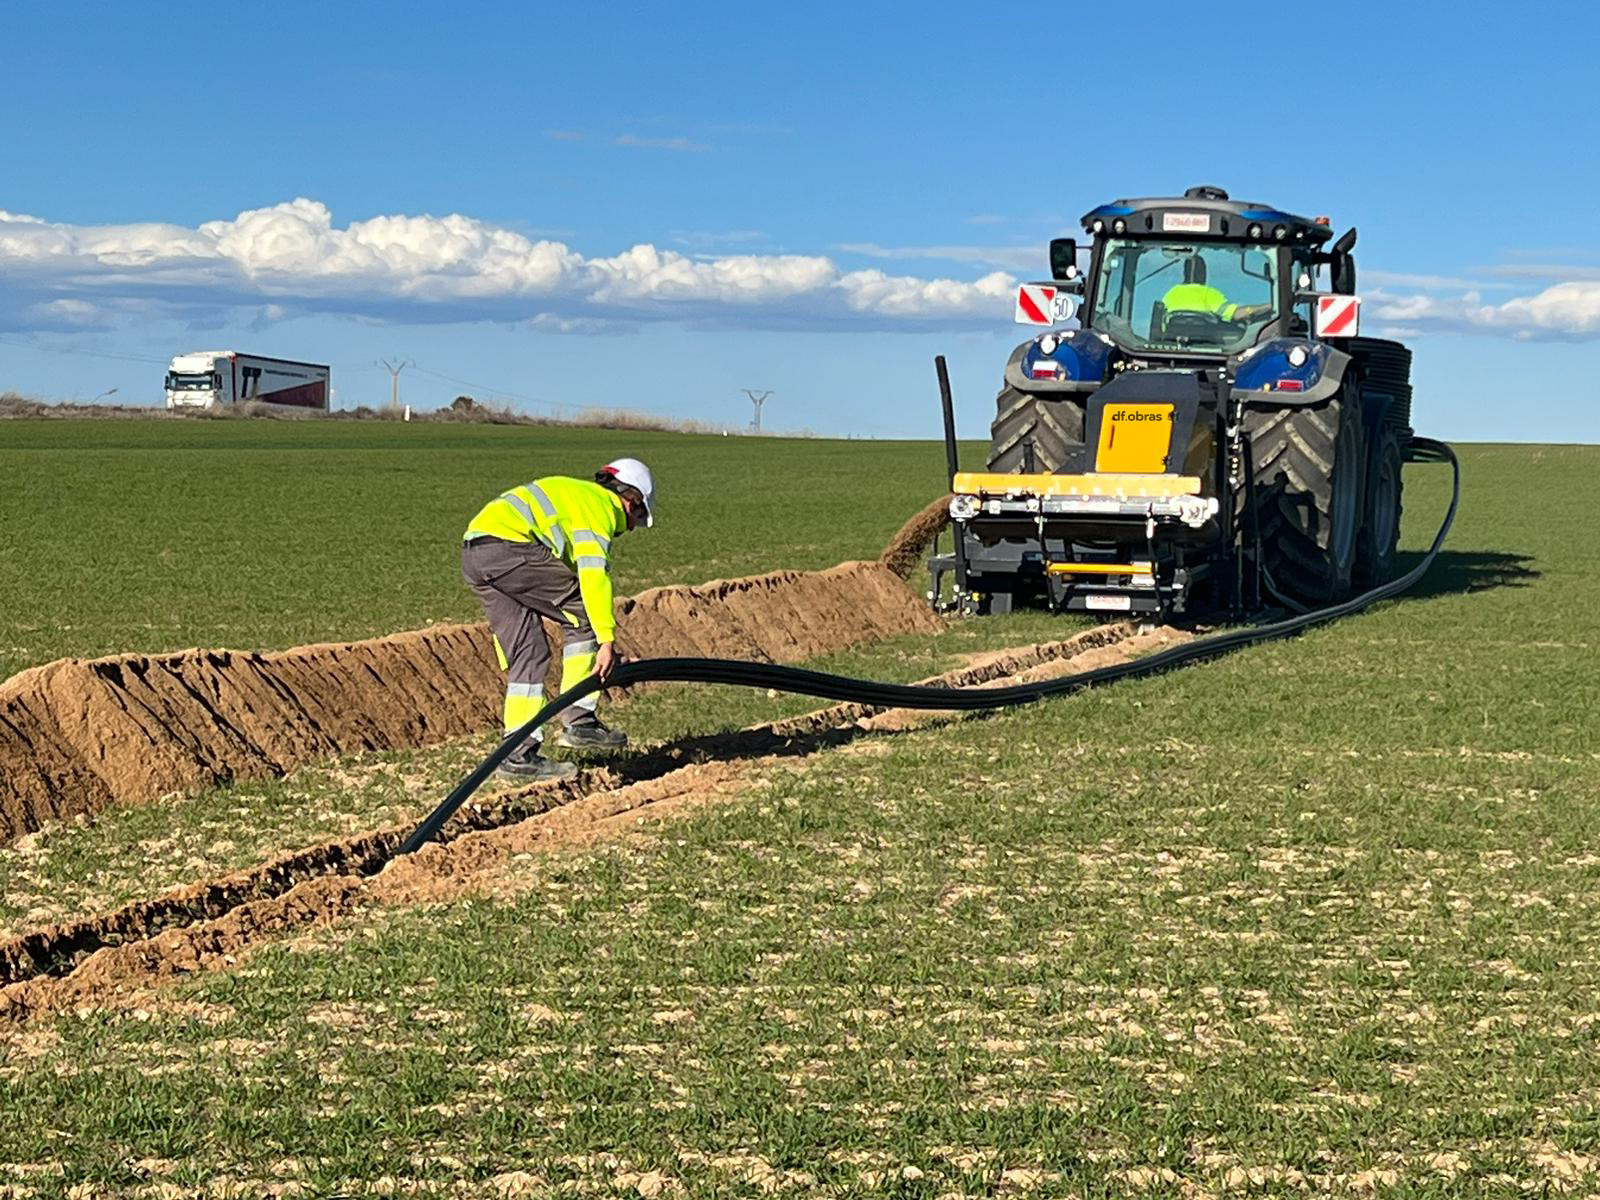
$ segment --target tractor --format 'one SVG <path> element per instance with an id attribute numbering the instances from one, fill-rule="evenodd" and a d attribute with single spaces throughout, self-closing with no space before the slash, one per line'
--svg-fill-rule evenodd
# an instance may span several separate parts
<path id="1" fill-rule="evenodd" d="M 1359 336 L 1352 229 L 1333 241 L 1330 221 L 1233 200 L 1219 187 L 1194 187 L 1179 197 L 1117 200 L 1085 214 L 1086 264 L 1075 239 L 1055 238 L 1048 249 L 1052 280 L 1018 287 L 1017 320 L 1047 327 L 1014 350 L 1006 366 L 984 472 L 959 471 L 948 380 L 940 360 L 955 548 L 932 557 L 933 599 L 970 613 L 1002 613 L 1025 603 L 1072 611 L 1167 615 L 1325 607 L 1386 580 L 1393 573 L 1401 509 L 1401 466 L 1411 439 L 1410 352 L 1398 342 Z"/>

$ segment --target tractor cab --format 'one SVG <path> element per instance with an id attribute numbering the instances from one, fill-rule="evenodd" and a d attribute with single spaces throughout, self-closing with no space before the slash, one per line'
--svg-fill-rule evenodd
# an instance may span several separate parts
<path id="1" fill-rule="evenodd" d="M 1322 299 L 1354 294 L 1353 228 L 1329 247 L 1332 231 L 1327 217 L 1306 218 L 1260 204 L 1232 200 L 1218 187 L 1195 187 L 1181 197 L 1118 200 L 1086 212 L 1081 221 L 1090 238 L 1085 273 L 1078 241 L 1061 237 L 1050 242 L 1051 282 L 1021 285 L 1016 316 L 1021 323 L 1055 327 L 1018 348 L 1006 373 L 1012 385 L 1024 390 L 1084 395 L 1095 390 L 1119 371 L 1149 367 L 1222 367 L 1232 374 L 1260 349 L 1286 342 L 1308 342 L 1338 335 L 1318 318 L 1328 311 Z M 1071 314 L 1078 328 L 1064 328 Z M 1313 290 L 1325 280 L 1327 292 Z"/>
<path id="2" fill-rule="evenodd" d="M 1233 201 L 1221 189 L 1198 186 L 1181 197 L 1122 200 L 1096 208 L 1083 217 L 1083 227 L 1091 236 L 1089 276 L 1085 280 L 1076 272 L 1077 246 L 1067 238 L 1051 244 L 1052 271 L 1068 290 L 1081 292 L 1080 325 L 1100 331 L 1126 353 L 1139 356 L 1229 358 L 1276 337 L 1309 337 L 1313 323 L 1311 287 L 1321 266 L 1338 262 L 1337 281 L 1354 290 L 1348 244 L 1329 255 L 1322 248 L 1332 234 L 1326 218 L 1309 219 L 1257 204 Z"/>
<path id="3" fill-rule="evenodd" d="M 1253 345 L 1266 327 L 1280 320 L 1276 255 L 1266 248 L 1237 244 L 1109 239 L 1103 246 L 1091 296 L 1086 297 L 1084 325 L 1102 330 L 1127 352 L 1136 353 L 1227 355 Z"/>

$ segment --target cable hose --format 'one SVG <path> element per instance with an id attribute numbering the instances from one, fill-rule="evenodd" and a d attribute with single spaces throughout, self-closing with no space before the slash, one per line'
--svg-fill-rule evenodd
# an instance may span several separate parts
<path id="1" fill-rule="evenodd" d="M 879 683 L 790 666 L 712 658 L 657 658 L 621 663 L 603 684 L 593 675 L 549 701 L 533 718 L 507 736 L 415 829 L 396 853 L 410 854 L 432 839 L 455 812 L 532 733 L 575 702 L 603 688 L 650 682 L 680 682 L 761 688 L 886 708 L 971 711 L 1022 705 L 1124 679 L 1153 674 L 1260 642 L 1288 637 L 1312 626 L 1353 614 L 1404 591 L 1419 581 L 1435 560 L 1452 525 L 1459 505 L 1461 476 L 1459 460 L 1448 444 L 1422 437 L 1412 439 L 1407 461 L 1449 463 L 1453 470 L 1452 497 L 1445 517 L 1425 556 L 1404 575 L 1340 603 L 1274 621 L 1209 635 L 1132 661 L 1034 683 L 984 689 Z"/>

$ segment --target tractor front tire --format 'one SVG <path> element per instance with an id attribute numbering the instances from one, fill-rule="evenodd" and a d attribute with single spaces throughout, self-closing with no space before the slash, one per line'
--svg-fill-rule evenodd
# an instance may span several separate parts
<path id="1" fill-rule="evenodd" d="M 1357 586 L 1366 589 L 1386 583 L 1393 576 L 1402 507 L 1402 453 L 1398 436 L 1394 428 L 1385 423 L 1376 431 L 1368 454 L 1363 503 L 1363 522 L 1358 540 L 1354 577 Z"/>
<path id="2" fill-rule="evenodd" d="M 1007 386 L 1001 390 L 997 399 L 997 414 L 991 426 L 991 447 L 987 462 L 989 471 L 999 473 L 1057 473 L 1069 462 L 1074 449 L 1083 445 L 1085 426 L 1085 408 L 1081 399 L 1053 399 L 1029 393 Z"/>
<path id="3" fill-rule="evenodd" d="M 1351 587 L 1363 510 L 1364 436 L 1359 404 L 1353 393 L 1343 389 L 1330 400 L 1314 407 L 1246 412 L 1245 428 L 1251 439 L 1255 497 L 1264 563 L 1277 590 L 1298 602 L 1313 606 L 1324 605 L 1345 597 Z"/>

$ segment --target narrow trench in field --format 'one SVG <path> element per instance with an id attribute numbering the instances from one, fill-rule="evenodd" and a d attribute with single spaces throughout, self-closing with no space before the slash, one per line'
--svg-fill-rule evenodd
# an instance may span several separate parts
<path id="1" fill-rule="evenodd" d="M 225 961 L 263 937 L 335 918 L 356 906 L 369 879 L 384 868 L 411 829 L 409 825 L 373 829 L 288 853 L 272 861 L 129 903 L 107 913 L 51 926 L 0 942 L 0 1016 L 17 1017 Z M 464 805 L 434 845 L 449 845 L 464 836 L 514 826 L 584 800 L 662 783 L 662 795 L 675 795 L 671 778 L 680 775 L 690 787 L 695 773 L 710 764 L 737 764 L 762 759 L 806 757 L 898 726 L 884 710 L 846 703 L 730 732 L 679 739 L 607 766 L 584 770 L 571 780 L 535 784 Z M 1104 663 L 1083 660 L 1125 658 L 1185 634 L 1168 629 L 1140 634 L 1129 624 L 1094 627 L 1066 640 L 1013 648 L 980 656 L 971 664 L 922 681 L 943 686 L 981 686 L 1041 672 L 1056 674 Z"/>

